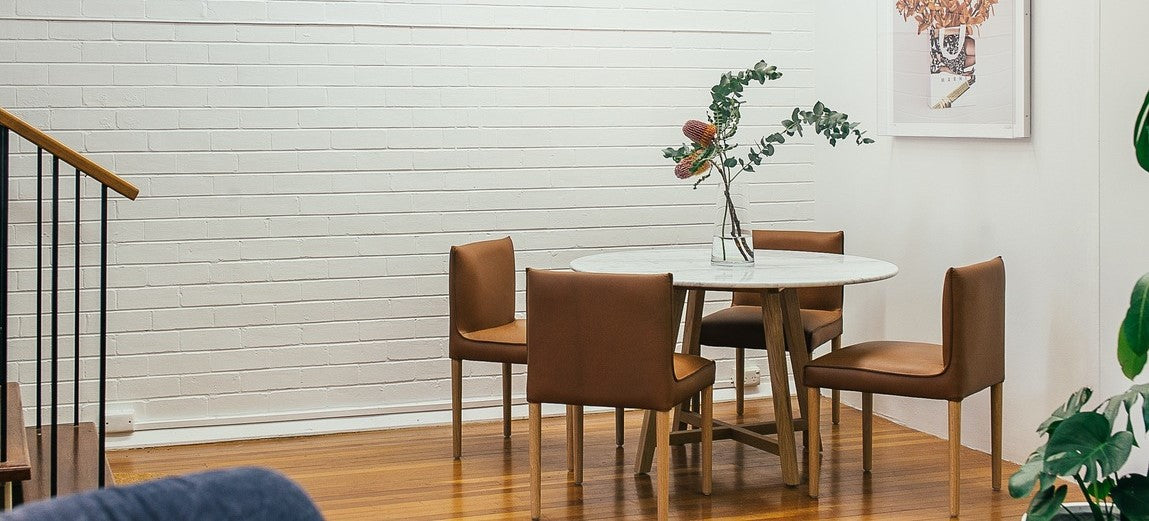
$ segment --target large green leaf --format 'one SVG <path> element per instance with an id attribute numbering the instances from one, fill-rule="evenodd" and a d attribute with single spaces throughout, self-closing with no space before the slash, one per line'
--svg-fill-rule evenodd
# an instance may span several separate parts
<path id="1" fill-rule="evenodd" d="M 1024 465 L 1009 478 L 1008 486 L 1010 495 L 1015 498 L 1020 498 L 1029 494 L 1032 490 L 1039 477 L 1043 474 L 1044 463 L 1042 457 L 1044 453 L 1044 446 L 1042 446 L 1030 456 Z"/>
<path id="2" fill-rule="evenodd" d="M 1087 387 L 1083 387 L 1074 393 L 1065 403 L 1052 413 L 1050 417 L 1038 427 L 1037 432 L 1042 433 L 1052 433 L 1056 428 L 1058 424 L 1067 418 L 1079 412 L 1084 405 L 1091 398 L 1092 390 Z"/>
<path id="3" fill-rule="evenodd" d="M 1149 432 L 1149 414 L 1143 414 L 1149 411 L 1149 383 L 1132 386 L 1124 393 L 1109 398 L 1104 404 L 1104 415 L 1112 425 L 1116 425 L 1117 416 L 1122 409 L 1126 412 L 1127 430 L 1133 432 L 1133 425 L 1132 420 L 1135 415 L 1131 414 L 1138 400 L 1142 401 L 1143 412 L 1142 417 L 1142 426 L 1145 432 Z"/>
<path id="4" fill-rule="evenodd" d="M 1110 435 L 1111 425 L 1102 414 L 1091 412 L 1080 412 L 1063 421 L 1051 436 L 1046 448 L 1044 471 L 1060 476 L 1075 476 L 1084 466 L 1085 472 L 1083 479 L 1087 482 L 1096 481 L 1099 469 L 1102 477 L 1116 472 L 1123 465 L 1130 455 L 1134 438 L 1132 433 L 1125 431 Z"/>
<path id="5" fill-rule="evenodd" d="M 1121 477 L 1111 492 L 1114 503 L 1128 521 L 1149 521 L 1149 477 L 1137 474 Z"/>
<path id="6" fill-rule="evenodd" d="M 1068 490 L 1066 485 L 1062 485 L 1058 487 L 1049 486 L 1039 491 L 1032 499 L 1027 511 L 1027 520 L 1032 521 L 1049 521 L 1059 512 Z"/>
<path id="7" fill-rule="evenodd" d="M 1117 355 L 1124 374 L 1131 379 L 1135 378 L 1144 368 L 1149 350 L 1149 272 L 1136 281 L 1133 289 L 1129 308 L 1119 332 Z"/>
<path id="8" fill-rule="evenodd" d="M 1137 159 L 1142 168 L 1149 172 L 1149 93 L 1147 93 L 1145 101 L 1138 115 L 1135 126 L 1134 133 L 1134 143 Z"/>

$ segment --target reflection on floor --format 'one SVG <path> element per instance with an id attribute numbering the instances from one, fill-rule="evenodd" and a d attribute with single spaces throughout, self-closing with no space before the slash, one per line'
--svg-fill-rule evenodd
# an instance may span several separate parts
<path id="1" fill-rule="evenodd" d="M 260 465 L 276 468 L 299 482 L 313 497 L 329 520 L 431 519 L 529 519 L 527 420 L 515 421 L 511 439 L 502 438 L 500 422 L 464 424 L 463 460 L 452 460 L 449 425 L 294 438 L 118 451 L 108 455 L 118 482 L 238 465 Z M 822 497 L 816 501 L 807 498 L 805 484 L 793 489 L 783 486 L 777 457 L 730 441 L 715 442 L 713 496 L 699 494 L 698 452 L 693 446 L 672 449 L 671 519 L 777 519 L 828 520 L 861 519 L 904 520 L 948 519 L 947 442 L 877 418 L 874 423 L 874 473 L 862 473 L 860 413 L 843 405 L 841 425 L 830 426 L 828 400 L 823 405 L 824 460 L 822 470 Z M 650 519 L 655 511 L 651 476 L 631 473 L 642 412 L 628 410 L 626 446 L 615 448 L 613 413 L 586 416 L 585 477 L 581 487 L 567 483 L 564 422 L 560 416 L 544 419 L 543 488 L 543 519 Z M 970 449 L 962 450 L 962 518 L 976 520 L 1019 520 L 1028 503 L 991 490 L 989 456 Z M 748 401 L 746 419 L 768 418 L 773 410 L 767 400 Z M 733 403 L 716 404 L 715 418 L 733 419 Z M 1003 472 L 1006 478 L 1018 467 L 1007 463 Z"/>

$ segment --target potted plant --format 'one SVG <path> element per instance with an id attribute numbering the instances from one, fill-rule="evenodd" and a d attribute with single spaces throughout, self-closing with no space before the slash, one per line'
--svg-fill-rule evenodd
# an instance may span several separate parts
<path id="1" fill-rule="evenodd" d="M 783 76 L 775 67 L 762 60 L 749 70 L 726 72 L 711 89 L 712 102 L 707 115 L 707 122 L 689 119 L 683 127 L 683 132 L 692 142 L 676 148 L 670 147 L 663 150 L 664 156 L 676 162 L 675 173 L 679 179 L 697 178 L 693 184 L 694 188 L 711 175 L 711 170 L 717 172 L 722 182 L 712 246 L 712 262 L 721 265 L 753 264 L 753 255 L 749 224 L 745 221 L 748 205 L 747 195 L 732 182 L 744 172 L 752 172 L 775 152 L 775 146 L 786 143 L 786 137 L 801 136 L 805 125 L 813 125 L 815 133 L 823 135 L 832 146 L 853 135 L 857 145 L 873 143 L 872 139 L 863 137 L 864 131 L 858 129 L 859 124 L 849 122 L 846 114 L 832 110 L 819 101 L 809 110 L 794 108 L 789 118 L 781 122 L 783 129 L 760 139 L 749 145 L 745 157 L 734 157 L 734 152 L 740 145 L 733 142 L 740 121 L 743 90 L 753 82 L 763 83 Z"/>
<path id="2" fill-rule="evenodd" d="M 1090 408 L 1085 407 L 1092 395 L 1091 389 L 1083 388 L 1077 391 L 1038 428 L 1038 432 L 1048 437 L 1046 444 L 1034 451 L 1023 466 L 1010 478 L 1009 489 L 1012 497 L 1024 497 L 1037 487 L 1028 509 L 1026 521 L 1043 521 L 1055 519 L 1075 519 L 1149 521 L 1149 477 L 1143 474 L 1117 475 L 1130 456 L 1138 434 L 1149 432 L 1149 384 L 1133 384 L 1126 392 L 1111 397 Z M 1119 330 L 1117 356 L 1123 372 L 1131 381 L 1144 370 L 1149 352 L 1149 274 L 1145 274 L 1134 285 L 1129 308 Z M 1135 123 L 1134 142 L 1137 158 L 1142 169 L 1149 170 L 1149 96 L 1148 94 Z M 1069 485 L 1058 483 L 1057 478 L 1071 478 L 1085 497 L 1086 503 L 1075 507 L 1063 505 Z M 1138 410 L 1142 419 L 1135 427 L 1134 419 Z"/>

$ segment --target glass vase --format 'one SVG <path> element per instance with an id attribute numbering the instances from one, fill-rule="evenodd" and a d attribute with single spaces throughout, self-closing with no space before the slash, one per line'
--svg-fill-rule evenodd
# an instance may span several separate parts
<path id="1" fill-rule="evenodd" d="M 749 219 L 749 198 L 745 183 L 723 183 L 718 183 L 718 197 L 715 214 L 715 223 L 712 242 L 712 265 L 739 266 L 754 265 L 751 226 Z"/>

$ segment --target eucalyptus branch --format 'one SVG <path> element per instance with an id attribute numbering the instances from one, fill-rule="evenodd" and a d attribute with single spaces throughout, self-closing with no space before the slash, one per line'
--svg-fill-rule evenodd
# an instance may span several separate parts
<path id="1" fill-rule="evenodd" d="M 826 108 L 820 101 L 810 110 L 794 109 L 791 119 L 782 122 L 782 130 L 764 137 L 749 145 L 745 157 L 734 157 L 735 150 L 741 145 L 732 142 L 738 130 L 745 88 L 756 82 L 761 85 L 767 81 L 780 79 L 782 74 L 763 60 L 748 69 L 724 73 L 710 91 L 711 99 L 706 121 L 690 120 L 683 126 L 683 132 L 690 142 L 677 147 L 668 147 L 662 150 L 664 157 L 676 162 L 675 175 L 683 179 L 694 178 L 693 189 L 712 174 L 711 169 L 716 171 L 722 181 L 725 211 L 721 225 L 725 228 L 728 217 L 737 248 L 747 260 L 752 259 L 752 249 L 743 233 L 742 221 L 737 214 L 730 192 L 730 184 L 745 172 L 753 172 L 768 158 L 774 155 L 776 146 L 785 143 L 787 136 L 802 135 L 805 125 L 812 125 L 817 133 L 824 135 L 832 145 L 852 135 L 858 145 L 874 143 L 872 139 L 863 137 L 864 131 L 858 129 L 858 123 L 850 123 L 846 115 Z"/>

